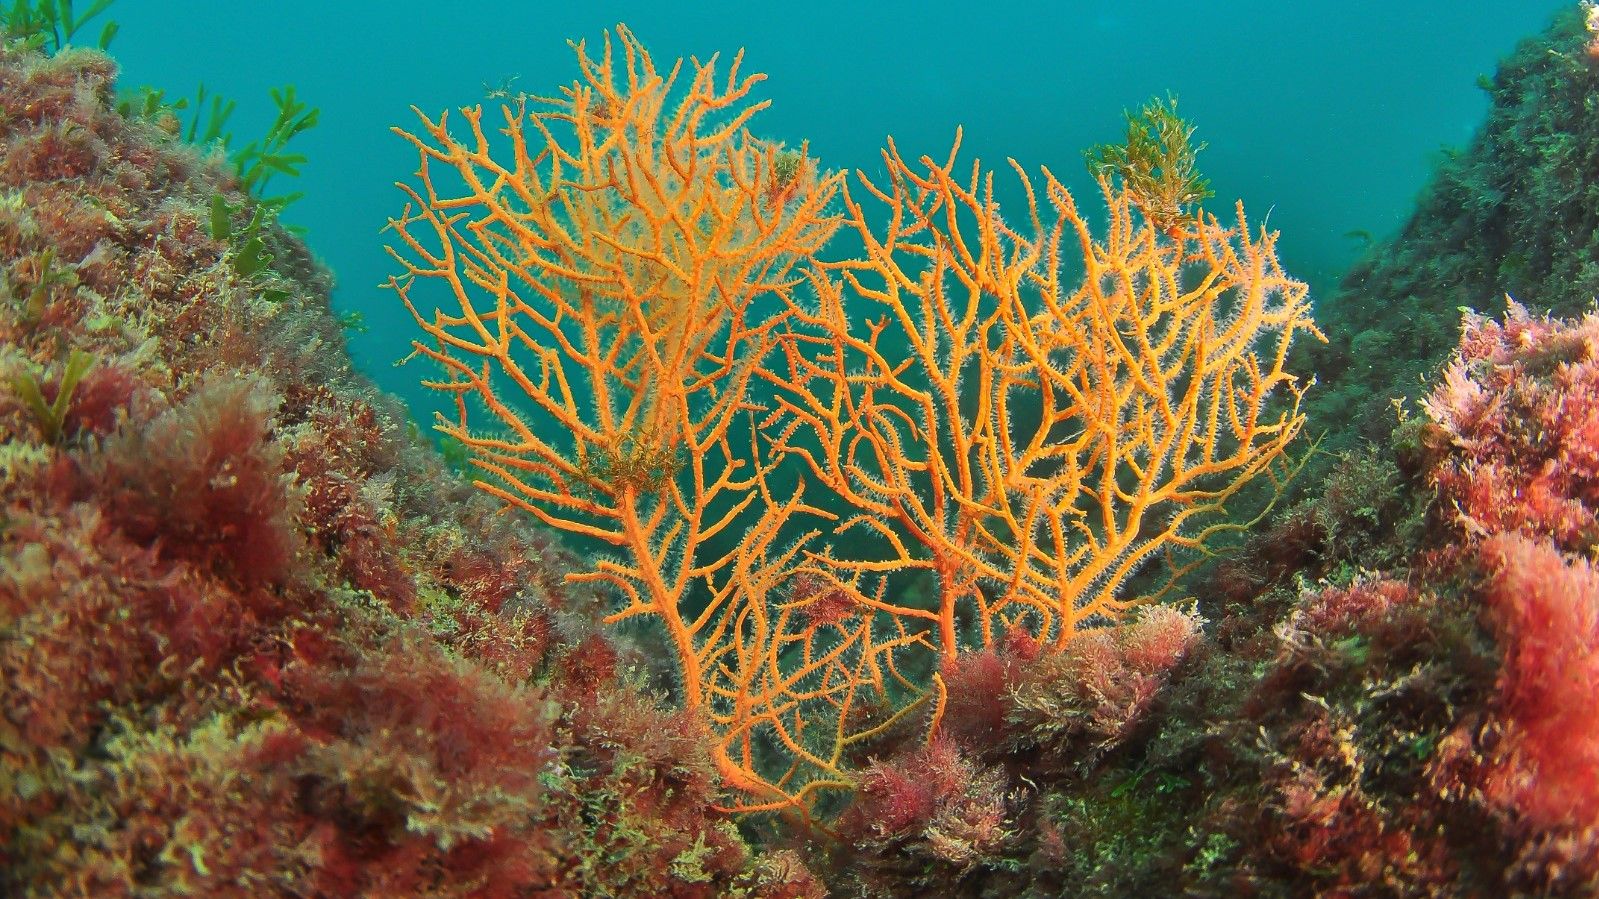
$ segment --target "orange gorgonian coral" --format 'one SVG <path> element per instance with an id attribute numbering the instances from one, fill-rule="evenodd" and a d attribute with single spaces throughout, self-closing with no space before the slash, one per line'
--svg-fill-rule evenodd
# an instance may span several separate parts
<path id="1" fill-rule="evenodd" d="M 922 568 L 935 574 L 942 590 L 937 609 L 908 612 L 934 621 L 945 656 L 959 649 L 958 611 L 968 604 L 983 648 L 1017 627 L 1059 648 L 1085 621 L 1112 618 L 1131 604 L 1163 595 L 1185 567 L 1179 563 L 1148 596 L 1122 596 L 1124 582 L 1147 562 L 1178 549 L 1200 549 L 1226 522 L 1225 503 L 1279 460 L 1304 423 L 1297 409 L 1302 388 L 1283 366 L 1296 331 L 1314 332 L 1305 285 L 1286 276 L 1275 258 L 1275 234 L 1252 235 L 1240 203 L 1233 228 L 1201 213 L 1180 229 L 1139 215 L 1131 192 L 1101 179 L 1110 222 L 1104 237 L 1096 239 L 1071 194 L 1045 169 L 1040 203 L 1032 180 L 1012 161 L 1026 196 L 1022 230 L 1002 218 L 992 175 L 974 162 L 962 176 L 953 149 L 945 162 L 908 163 L 891 142 L 884 154 L 887 180 L 844 189 L 846 221 L 867 249 L 862 259 L 823 263 L 811 278 L 820 300 L 814 311 L 796 307 L 781 401 L 792 415 L 781 443 L 806 461 L 809 471 L 857 510 L 836 529 L 869 532 L 887 555 L 827 560 L 853 576 Z"/>
<path id="2" fill-rule="evenodd" d="M 443 115 L 407 137 L 420 151 L 419 188 L 404 185 L 413 202 L 392 224 L 404 273 L 392 284 L 432 340 L 415 348 L 443 366 L 447 376 L 428 385 L 456 395 L 458 417 L 441 427 L 469 447 L 487 475 L 479 486 L 557 527 L 620 550 L 577 578 L 609 583 L 626 598 L 611 622 L 648 615 L 661 621 L 679 658 L 684 703 L 707 720 L 713 759 L 724 777 L 750 799 L 739 807 L 789 807 L 826 786 L 849 786 L 841 761 L 846 749 L 886 723 L 860 714 L 866 688 L 881 699 L 891 681 L 915 689 L 893 667 L 892 651 L 920 639 L 898 623 L 880 640 L 872 614 L 817 613 L 812 605 L 853 588 L 796 564 L 800 546 L 787 531 L 815 514 L 797 491 L 780 499 L 767 482 L 777 460 L 761 457 L 756 441 L 762 415 L 750 388 L 775 344 L 798 273 L 837 227 L 826 211 L 841 179 L 820 174 L 808 155 L 751 137 L 744 124 L 766 104 L 746 101 L 759 76 L 739 77 L 739 56 L 719 83 L 715 58 L 695 64 L 680 97 L 674 95 L 683 64 L 663 73 L 629 32 L 620 27 L 597 58 L 575 44 L 582 78 L 556 98 L 523 98 L 503 108 L 505 146 L 493 153 L 480 108 L 462 110 L 470 137 L 458 141 Z M 442 284 L 452 305 L 426 314 L 412 296 L 419 283 Z M 773 772 L 756 756 L 761 740 L 780 746 L 793 764 Z M 495 434 L 471 429 L 482 408 Z M 868 609 L 875 600 L 858 595 L 842 608 Z"/>
<path id="3" fill-rule="evenodd" d="M 1298 384 L 1282 367 L 1291 339 L 1310 325 L 1304 286 L 1281 273 L 1271 236 L 1197 215 L 1189 228 L 1152 228 L 1114 183 L 1101 182 L 1112 215 L 1107 237 L 1096 240 L 1069 194 L 1046 170 L 1041 204 L 1024 174 L 1026 231 L 1002 220 L 989 173 L 957 177 L 954 163 L 908 165 L 890 145 L 886 184 L 820 172 L 810 156 L 750 136 L 752 76 L 739 76 L 740 55 L 719 80 L 716 58 L 662 72 L 630 32 L 620 26 L 596 57 L 575 43 L 581 78 L 558 97 L 509 101 L 498 132 L 485 131 L 481 106 L 462 110 L 465 138 L 452 133 L 445 114 L 401 135 L 418 148 L 421 164 L 405 211 L 392 221 L 402 273 L 391 283 L 428 337 L 414 346 L 446 373 L 428 384 L 455 397 L 456 414 L 439 427 L 472 451 L 484 489 L 558 528 L 616 549 L 575 578 L 612 585 L 623 599 L 611 622 L 643 616 L 659 620 L 679 662 L 683 704 L 703 721 L 712 757 L 743 810 L 808 809 L 823 790 L 856 788 L 865 744 L 931 703 L 935 727 L 946 698 L 940 676 L 913 677 L 903 655 L 914 649 L 946 656 L 1010 630 L 1059 646 L 1088 619 L 1113 617 L 1132 601 L 1119 590 L 1147 561 L 1181 548 L 1200 548 L 1222 523 L 1225 502 L 1278 461 L 1301 426 Z M 863 259 L 825 262 L 817 256 L 842 222 L 864 243 Z M 919 603 L 890 575 L 936 574 L 939 598 Z M 884 548 L 878 555 L 837 548 L 860 534 Z M 1080 255 L 1088 274 L 1074 287 L 1066 262 Z"/>

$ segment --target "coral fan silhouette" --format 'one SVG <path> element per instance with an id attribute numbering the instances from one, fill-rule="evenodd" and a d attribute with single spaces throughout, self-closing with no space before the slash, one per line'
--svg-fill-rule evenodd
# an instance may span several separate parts
<path id="1" fill-rule="evenodd" d="M 581 79 L 554 98 L 524 97 L 504 106 L 503 147 L 484 132 L 481 106 L 462 110 L 467 137 L 420 113 L 420 134 L 398 131 L 418 149 L 421 164 L 404 212 L 391 223 L 402 273 L 390 282 L 428 337 L 414 346 L 446 372 L 427 385 L 455 396 L 456 415 L 439 427 L 473 451 L 483 489 L 565 531 L 613 545 L 622 554 L 573 577 L 616 587 L 624 600 L 612 623 L 644 615 L 661 621 L 680 668 L 684 707 L 706 720 L 712 758 L 746 810 L 809 807 L 822 791 L 855 787 L 859 749 L 930 704 L 932 732 L 948 699 L 940 674 L 916 676 L 916 650 L 947 658 L 1016 630 L 1058 649 L 1083 626 L 1165 593 L 1183 563 L 1152 593 L 1126 596 L 1125 582 L 1152 560 L 1200 548 L 1226 527 L 1226 502 L 1282 460 L 1302 424 L 1299 382 L 1283 365 L 1296 332 L 1313 331 L 1304 286 L 1281 272 L 1271 235 L 1196 212 L 1180 227 L 1137 211 L 1147 187 L 1100 179 L 1111 222 L 1098 238 L 1065 188 L 1046 169 L 1038 186 L 1014 163 L 1027 199 L 1019 228 L 1002 219 L 991 172 L 957 173 L 958 136 L 946 162 L 908 163 L 890 143 L 885 183 L 822 173 L 808 156 L 750 136 L 752 77 L 696 61 L 678 98 L 681 60 L 666 73 L 622 26 L 597 55 L 575 43 Z M 886 574 L 930 572 L 940 593 L 930 608 L 900 599 Z M 861 259 L 827 260 L 822 252 L 841 221 L 866 248 Z M 847 552 L 860 530 L 888 546 L 880 555 Z M 447 309 L 424 299 L 423 284 L 448 296 Z"/>

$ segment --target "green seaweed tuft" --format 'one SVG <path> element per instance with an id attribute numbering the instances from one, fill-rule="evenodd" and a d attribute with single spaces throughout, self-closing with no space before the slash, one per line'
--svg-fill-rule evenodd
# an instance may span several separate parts
<path id="1" fill-rule="evenodd" d="M 53 401 L 47 403 L 44 397 L 42 385 L 32 373 L 24 373 L 13 376 L 12 381 L 13 390 L 34 415 L 35 422 L 45 442 L 52 445 L 58 442 L 62 436 L 65 419 L 74 392 L 78 384 L 94 363 L 94 357 L 88 353 L 74 349 L 68 358 Z"/>
<path id="2" fill-rule="evenodd" d="M 1119 180 L 1142 214 L 1152 223 L 1164 230 L 1171 231 L 1194 219 L 1193 207 L 1214 195 L 1207 180 L 1197 172 L 1196 155 L 1206 144 L 1191 141 L 1195 128 L 1178 115 L 1176 96 L 1152 99 L 1137 113 L 1127 112 L 1127 136 L 1124 144 L 1099 144 L 1085 152 L 1089 171 L 1097 178 Z"/>
<path id="3" fill-rule="evenodd" d="M 84 27 L 107 10 L 115 0 L 96 0 L 80 14 L 75 12 L 72 0 L 15 0 L 8 11 L 0 6 L 0 35 L 6 45 L 41 51 L 53 56 L 64 50 Z M 116 20 L 109 20 L 102 28 L 94 46 L 103 51 L 108 49 L 119 28 Z"/>

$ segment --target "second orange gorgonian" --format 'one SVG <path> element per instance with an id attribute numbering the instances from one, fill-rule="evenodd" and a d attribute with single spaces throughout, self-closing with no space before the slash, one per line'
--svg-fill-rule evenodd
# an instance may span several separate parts
<path id="1" fill-rule="evenodd" d="M 855 581 L 922 569 L 937 577 L 937 645 L 947 658 L 963 647 L 989 647 L 1012 629 L 1059 648 L 1086 623 L 1114 621 L 1129 605 L 1161 597 L 1192 563 L 1173 559 L 1176 550 L 1200 550 L 1220 531 L 1243 526 L 1226 518 L 1227 503 L 1258 476 L 1281 476 L 1288 446 L 1302 426 L 1300 383 L 1284 367 L 1295 333 L 1314 330 L 1304 284 L 1284 275 L 1275 255 L 1275 234 L 1252 232 L 1239 204 L 1234 227 L 1199 212 L 1180 227 L 1144 216 L 1126 184 L 1099 180 L 1110 218 L 1103 237 L 1096 237 L 1068 190 L 1046 169 L 1039 186 L 1012 161 L 1026 204 L 1015 224 L 1002 217 L 991 171 L 956 168 L 959 134 L 946 162 L 907 162 L 890 141 L 881 182 L 861 177 L 843 191 L 845 220 L 866 249 L 861 258 L 820 263 L 811 277 L 819 303 L 794 306 L 781 399 L 789 416 L 779 443 L 854 510 L 833 530 L 863 534 L 874 555 L 827 555 L 826 563 Z M 1150 591 L 1128 596 L 1127 580 L 1156 560 L 1169 563 Z"/>
<path id="2" fill-rule="evenodd" d="M 594 56 L 575 44 L 581 78 L 556 97 L 513 98 L 487 130 L 481 106 L 461 110 L 459 135 L 444 114 L 403 135 L 421 160 L 405 211 L 391 222 L 401 273 L 391 283 L 426 335 L 414 348 L 444 371 L 428 384 L 455 400 L 440 428 L 472 451 L 482 489 L 564 531 L 614 548 L 576 579 L 609 585 L 621 599 L 609 621 L 659 620 L 682 673 L 681 700 L 704 724 L 708 751 L 742 810 L 809 809 L 824 791 L 853 789 L 871 740 L 929 708 L 934 729 L 945 699 L 939 675 L 912 675 L 907 653 L 954 655 L 1016 629 L 1058 647 L 1088 622 L 1114 619 L 1129 603 L 1128 578 L 1179 549 L 1202 549 L 1242 486 L 1274 469 L 1301 426 L 1298 383 L 1283 369 L 1289 342 L 1310 324 L 1304 286 L 1281 273 L 1272 236 L 1198 214 L 1183 228 L 1151 226 L 1117 183 L 1102 181 L 1111 226 L 1096 238 L 1066 190 L 1046 170 L 1039 188 L 1016 166 L 1026 201 L 1020 221 L 1002 219 L 990 172 L 885 153 L 886 180 L 823 174 L 807 154 L 754 138 L 746 126 L 760 109 L 736 55 L 722 78 L 715 58 L 662 72 L 625 27 Z M 865 249 L 858 259 L 824 260 L 819 254 L 842 224 Z M 934 598 L 914 600 L 899 576 L 932 575 Z"/>

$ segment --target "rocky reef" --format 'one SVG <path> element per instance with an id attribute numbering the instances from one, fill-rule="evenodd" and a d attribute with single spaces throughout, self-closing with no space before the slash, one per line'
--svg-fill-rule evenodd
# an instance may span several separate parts
<path id="1" fill-rule="evenodd" d="M 323 272 L 292 234 L 272 232 L 273 267 L 245 275 L 234 260 L 239 248 L 212 236 L 213 197 L 242 209 L 247 203 L 227 162 L 183 144 L 158 122 L 116 111 L 113 60 L 87 49 L 52 56 L 14 48 L 0 51 L 0 400 L 0 476 L 4 499 L 0 586 L 0 894 L 21 896 L 72 895 L 716 895 L 789 876 L 765 873 L 715 803 L 716 783 L 685 719 L 644 686 L 631 646 L 596 629 L 599 599 L 562 581 L 575 560 L 545 533 L 503 514 L 446 468 L 397 406 L 350 369 Z"/>
<path id="2" fill-rule="evenodd" d="M 1466 147 L 1446 152 L 1409 219 L 1397 234 L 1372 244 L 1332 296 L 1318 300 L 1317 319 L 1330 339 L 1327 347 L 1306 347 L 1306 366 L 1318 374 L 1322 387 L 1309 402 L 1313 430 L 1327 430 L 1332 451 L 1349 449 L 1362 440 L 1383 442 L 1394 425 L 1393 397 L 1416 398 L 1457 343 L 1461 307 L 1493 315 L 1504 311 L 1506 295 L 1531 308 L 1569 316 L 1583 312 L 1599 294 L 1599 202 L 1594 173 L 1599 170 L 1599 128 L 1590 109 L 1599 90 L 1599 69 L 1591 50 L 1593 37 L 1576 5 L 1560 14 L 1546 33 L 1523 40 L 1480 85 L 1491 101 L 1487 118 Z"/>

